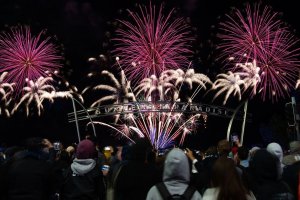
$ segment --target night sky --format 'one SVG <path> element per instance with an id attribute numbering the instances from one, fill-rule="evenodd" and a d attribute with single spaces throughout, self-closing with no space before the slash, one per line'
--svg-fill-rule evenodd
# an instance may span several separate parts
<path id="1" fill-rule="evenodd" d="M 126 9 L 137 10 L 136 4 L 149 4 L 149 1 L 125 0 L 37 0 L 0 0 L 0 31 L 8 30 L 10 26 L 23 25 L 29 25 L 32 29 L 34 34 L 46 28 L 48 36 L 54 36 L 54 41 L 59 47 L 64 58 L 62 71 L 66 79 L 82 90 L 87 84 L 86 74 L 92 71 L 100 71 L 112 65 L 110 52 L 113 48 L 113 43 L 109 40 L 115 35 L 115 25 L 116 19 L 128 19 Z M 166 0 L 165 5 L 167 10 L 173 7 L 177 8 L 176 15 L 182 16 L 191 24 L 196 40 L 193 47 L 194 54 L 192 58 L 196 71 L 208 74 L 213 80 L 216 74 L 222 72 L 220 64 L 215 61 L 215 53 L 214 48 L 217 41 L 216 36 L 218 24 L 233 7 L 242 8 L 247 1 L 237 0 Z M 27 119 L 24 113 L 20 112 L 9 119 L 0 116 L 0 141 L 8 143 L 19 143 L 25 138 L 31 136 L 49 137 L 52 141 L 59 140 L 65 143 L 76 142 L 77 137 L 75 125 L 67 123 L 67 113 L 72 112 L 72 105 L 70 100 L 58 100 L 53 104 L 45 104 L 45 109 L 42 117 L 31 116 Z M 259 132 L 260 129 L 267 133 L 271 131 L 276 132 L 275 140 L 284 141 L 286 134 L 286 124 L 284 116 L 284 104 L 290 100 L 288 98 L 277 103 L 263 102 L 259 99 L 250 100 L 249 110 L 253 115 L 252 122 L 247 124 L 246 136 L 245 140 L 246 144 L 261 143 L 263 138 Z M 225 136 L 228 119 L 209 117 L 206 130 L 200 130 L 198 135 L 187 138 L 186 145 L 195 148 L 205 148 L 210 144 Z M 287 22 L 297 37 L 300 37 L 299 9 L 292 0 L 270 0 L 261 2 L 265 5 L 269 5 L 281 15 L 283 21 Z M 98 139 L 105 145 L 114 141 L 112 136 L 113 132 L 102 128 L 97 128 Z M 91 57 L 97 57 L 101 54 L 107 55 L 109 61 L 104 65 L 93 65 L 86 60 Z M 210 97 L 204 97 L 200 96 L 196 101 L 210 103 Z M 239 103 L 231 99 L 228 106 L 235 108 Z M 81 130 L 82 135 L 90 131 L 85 129 L 82 123 Z M 221 101 L 216 101 L 212 104 L 220 105 Z M 162 1 L 151 1 L 159 5 Z M 234 131 L 238 131 L 240 126 L 234 127 Z M 236 120 L 235 124 L 239 125 L 242 123 Z M 291 92 L 297 96 L 297 92 Z"/>

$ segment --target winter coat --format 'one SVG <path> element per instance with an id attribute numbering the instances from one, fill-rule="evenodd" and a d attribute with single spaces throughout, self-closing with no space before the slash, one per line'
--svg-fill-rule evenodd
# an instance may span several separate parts
<path id="1" fill-rule="evenodd" d="M 146 197 L 147 193 L 151 187 L 151 186 L 155 184 L 155 175 L 153 171 L 150 166 L 141 161 L 133 160 L 129 161 L 123 165 L 117 178 L 116 177 L 115 188 L 116 199 L 119 200 L 133 200 L 131 199 L 144 200 Z"/>
<path id="2" fill-rule="evenodd" d="M 284 170 L 283 177 L 283 181 L 284 181 L 288 184 L 291 189 L 294 196 L 295 196 L 299 195 L 297 194 L 299 181 L 300 167 L 300 161 L 297 162 L 291 165 L 285 167 Z"/>
<path id="3" fill-rule="evenodd" d="M 22 200 L 26 199 L 35 200 L 45 200 L 49 199 L 54 192 L 54 178 L 51 164 L 42 159 L 38 152 L 33 152 L 25 151 L 21 152 L 19 156 L 11 160 L 4 165 L 1 171 L 0 180 L 0 191 L 0 199 L 7 200 L 5 199 L 14 200 Z"/>
<path id="4" fill-rule="evenodd" d="M 271 200 L 284 199 L 289 200 L 294 199 L 290 189 L 288 185 L 284 182 L 278 179 L 278 166 L 281 166 L 278 158 L 265 150 L 258 150 L 254 155 L 253 159 L 250 162 L 249 168 L 250 176 L 250 187 L 254 194 L 257 200 Z"/>
<path id="5" fill-rule="evenodd" d="M 103 179 L 103 175 L 101 170 L 96 163 L 95 159 L 79 159 L 75 158 L 72 163 L 70 168 L 66 171 L 64 183 L 60 192 L 61 200 L 100 200 L 104 199 L 105 195 L 105 188 Z"/>
<path id="6" fill-rule="evenodd" d="M 163 176 L 163 181 L 171 195 L 173 194 L 177 194 L 182 195 L 187 188 L 189 184 L 190 180 L 190 168 L 189 164 L 188 159 L 182 150 L 178 149 L 172 149 L 168 154 L 166 158 L 164 167 Z M 162 200 L 162 197 L 159 192 L 156 186 L 153 186 L 149 191 L 147 195 L 147 200 Z M 191 199 L 194 200 L 201 200 L 201 196 L 199 192 L 195 190 L 195 192 Z"/>
<path id="7" fill-rule="evenodd" d="M 283 151 L 280 145 L 276 143 L 271 143 L 267 146 L 266 150 L 279 159 L 280 165 L 278 165 L 278 178 L 281 178 L 283 172 L 284 164 L 282 163 L 283 159 Z"/>

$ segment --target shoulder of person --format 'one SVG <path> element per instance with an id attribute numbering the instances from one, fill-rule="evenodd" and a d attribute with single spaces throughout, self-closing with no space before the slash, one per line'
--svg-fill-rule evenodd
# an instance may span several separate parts
<path id="1" fill-rule="evenodd" d="M 94 168 L 85 175 L 90 176 L 96 176 L 94 177 L 99 176 L 103 176 L 103 174 L 101 168 L 99 164 L 96 164 Z"/>
<path id="2" fill-rule="evenodd" d="M 247 197 L 247 200 L 256 200 L 256 198 L 252 191 L 250 191 L 248 195 L 247 193 L 246 199 Z"/>
<path id="3" fill-rule="evenodd" d="M 162 198 L 157 187 L 155 186 L 157 185 L 155 185 L 151 187 L 147 194 L 147 196 L 146 200 L 158 199 L 162 199 Z"/>
<path id="4" fill-rule="evenodd" d="M 219 193 L 219 189 L 217 188 L 209 188 L 207 189 L 206 189 L 203 195 L 202 199 L 204 200 L 208 200 L 213 199 L 211 200 L 217 199 L 218 193 Z"/>
<path id="5" fill-rule="evenodd" d="M 197 190 L 196 190 L 193 195 L 191 199 L 192 200 L 202 200 L 203 199 L 199 191 Z"/>

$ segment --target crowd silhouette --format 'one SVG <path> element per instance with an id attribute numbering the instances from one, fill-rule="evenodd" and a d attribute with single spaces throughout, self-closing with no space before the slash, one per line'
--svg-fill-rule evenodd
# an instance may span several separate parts
<path id="1" fill-rule="evenodd" d="M 300 141 L 291 141 L 288 151 L 284 151 L 278 143 L 270 143 L 265 148 L 259 147 L 250 148 L 243 146 L 237 141 L 232 145 L 226 140 L 221 140 L 215 146 L 211 146 L 205 152 L 198 152 L 188 149 L 173 148 L 162 151 L 155 151 L 147 141 L 142 139 L 137 140 L 132 144 L 100 148 L 94 137 L 87 137 L 76 145 L 65 146 L 60 143 L 51 143 L 48 139 L 38 138 L 28 138 L 24 145 L 1 148 L 0 159 L 1 163 L 0 176 L 0 200 L 7 200 L 92 200 L 130 200 L 135 199 L 140 200 L 144 199 L 151 200 L 169 199 L 216 200 L 288 200 L 299 199 L 300 157 Z"/>

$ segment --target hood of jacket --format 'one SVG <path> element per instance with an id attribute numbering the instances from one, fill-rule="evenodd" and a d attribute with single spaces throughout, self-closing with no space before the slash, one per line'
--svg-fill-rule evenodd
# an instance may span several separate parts
<path id="1" fill-rule="evenodd" d="M 183 183 L 189 183 L 190 179 L 190 168 L 187 156 L 185 154 L 181 149 L 175 148 L 168 153 L 165 162 L 163 176 L 163 180 L 164 182 L 171 181 L 177 181 Z"/>
<path id="2" fill-rule="evenodd" d="M 267 151 L 269 152 L 278 158 L 280 162 L 280 166 L 278 168 L 279 173 L 280 177 L 282 175 L 284 166 L 283 161 L 283 151 L 281 147 L 278 143 L 269 143 L 267 147 Z"/>
<path id="3" fill-rule="evenodd" d="M 175 148 L 168 153 L 165 162 L 163 176 L 163 181 L 167 188 L 171 195 L 172 194 L 178 194 L 180 195 L 184 193 L 184 192 L 187 188 L 189 184 L 190 178 L 190 168 L 187 156 L 186 156 L 182 150 Z M 146 199 L 149 200 L 163 200 L 156 186 L 153 186 L 149 191 Z M 195 191 L 195 192 L 192 197 L 191 200 L 200 200 L 201 196 L 198 191 Z"/>
<path id="4" fill-rule="evenodd" d="M 278 167 L 279 169 L 280 165 L 278 158 L 266 150 L 264 149 L 260 149 L 262 150 L 257 150 L 257 151 L 254 155 L 253 159 L 251 160 L 249 164 L 250 170 L 254 179 L 257 179 L 258 182 L 273 181 L 277 181 L 279 176 Z"/>
<path id="5" fill-rule="evenodd" d="M 269 145 L 268 143 L 267 150 L 267 151 L 274 155 L 278 158 L 281 163 L 283 159 L 283 151 L 280 145 L 276 143 L 270 143 Z"/>
<path id="6" fill-rule="evenodd" d="M 96 165 L 96 161 L 93 159 L 77 159 L 76 157 L 73 161 L 72 165 L 71 163 L 71 168 L 72 172 L 78 175 L 82 175 L 86 174 L 92 170 Z"/>

